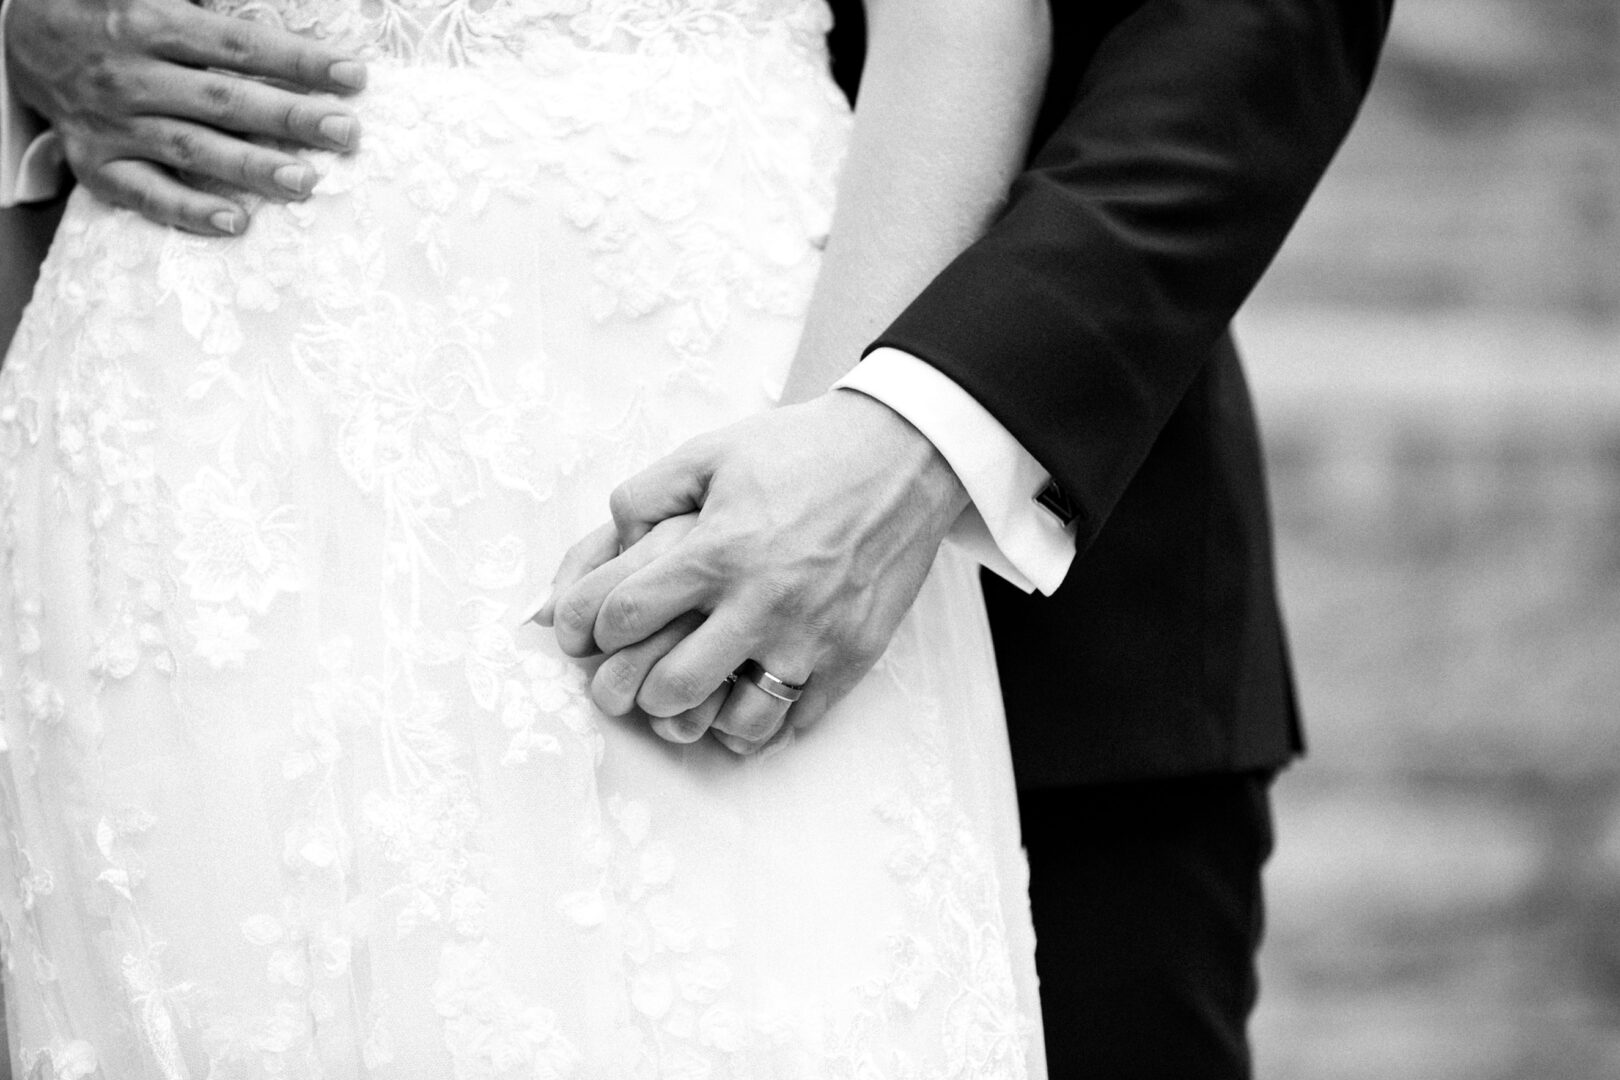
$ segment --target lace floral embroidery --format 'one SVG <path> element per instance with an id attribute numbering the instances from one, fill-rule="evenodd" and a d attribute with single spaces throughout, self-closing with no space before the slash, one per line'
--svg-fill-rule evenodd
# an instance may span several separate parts
<path id="1" fill-rule="evenodd" d="M 1020 1041 L 991 862 L 952 791 L 944 751 L 921 734 L 893 759 L 909 763 L 851 787 L 873 897 L 883 897 L 884 941 L 820 997 L 777 986 L 739 942 L 734 909 L 704 891 L 734 867 L 725 849 L 691 857 L 709 822 L 673 820 L 701 802 L 662 789 L 678 762 L 622 791 L 626 730 L 590 707 L 588 669 L 538 645 L 516 621 L 566 543 L 601 516 L 607 487 L 693 433 L 765 405 L 785 366 L 817 266 L 849 117 L 824 68 L 825 7 L 809 0 L 223 0 L 213 8 L 343 42 L 379 59 L 360 109 L 366 145 L 353 157 L 313 156 L 325 178 L 309 204 L 260 207 L 249 233 L 229 244 L 163 231 L 77 196 L 0 383 L 0 657 L 7 750 L 0 752 L 0 928 L 30 1077 L 251 1080 L 418 1076 L 455 1078 L 1022 1080 Z M 924 731 L 947 722 L 893 680 L 883 729 Z M 538 979 L 529 946 L 564 974 Z"/>
<path id="2" fill-rule="evenodd" d="M 302 34 L 323 38 L 365 55 L 456 64 L 532 56 L 534 52 L 562 42 L 590 50 L 654 54 L 709 49 L 728 40 L 770 36 L 808 50 L 816 50 L 831 21 L 824 6 L 796 0 L 366 0 L 211 0 L 208 6 L 225 14 L 271 22 Z"/>

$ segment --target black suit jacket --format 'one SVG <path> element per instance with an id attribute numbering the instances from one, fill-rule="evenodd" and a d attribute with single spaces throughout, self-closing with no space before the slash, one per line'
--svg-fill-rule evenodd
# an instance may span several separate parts
<path id="1" fill-rule="evenodd" d="M 1371 78 L 1394 0 L 1053 0 L 1054 62 L 1029 161 L 996 225 L 945 270 L 872 346 L 895 346 L 934 364 L 972 394 L 1049 470 L 1077 522 L 1080 556 L 1054 597 L 1026 596 L 987 574 L 985 584 L 1019 784 L 1032 788 L 1270 768 L 1301 751 L 1302 742 L 1276 593 L 1260 447 L 1250 398 L 1227 326 L 1273 256 L 1350 126 Z M 834 72 L 853 95 L 863 50 L 860 3 L 835 0 Z"/>

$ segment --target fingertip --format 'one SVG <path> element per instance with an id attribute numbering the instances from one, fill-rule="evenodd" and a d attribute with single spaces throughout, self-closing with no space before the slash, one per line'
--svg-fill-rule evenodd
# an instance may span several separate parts
<path id="1" fill-rule="evenodd" d="M 586 659 L 599 655 L 599 651 L 594 641 L 588 639 L 582 642 L 575 640 L 564 640 L 562 635 L 558 635 L 558 646 L 563 653 L 573 659 Z"/>
<path id="2" fill-rule="evenodd" d="M 749 741 L 719 730 L 713 730 L 714 738 L 736 755 L 743 757 L 753 756 L 764 744 Z"/>
<path id="3" fill-rule="evenodd" d="M 223 236 L 237 236 L 245 229 L 247 222 L 247 216 L 244 211 L 239 210 L 220 210 L 210 215 L 208 219 L 209 224 Z"/>
<path id="4" fill-rule="evenodd" d="M 627 701 L 622 695 L 616 695 L 611 689 L 601 686 L 594 678 L 589 691 L 592 702 L 601 713 L 611 717 L 623 717 L 632 711 L 634 707 L 633 698 Z"/>
<path id="5" fill-rule="evenodd" d="M 315 169 L 303 162 L 281 166 L 275 169 L 272 176 L 275 183 L 287 196 L 300 201 L 309 197 L 320 178 Z"/>
<path id="6" fill-rule="evenodd" d="M 650 725 L 655 734 L 666 741 L 679 744 L 691 744 L 699 741 L 710 728 L 685 716 L 655 717 L 651 719 Z"/>
<path id="7" fill-rule="evenodd" d="M 618 504 L 610 500 L 610 509 L 613 519 L 610 526 L 615 547 L 621 553 L 630 549 L 651 530 L 652 525 L 623 514 Z"/>
<path id="8" fill-rule="evenodd" d="M 634 546 L 647 536 L 651 530 L 649 526 L 641 523 L 633 523 L 619 529 L 616 535 L 621 550 L 627 550 Z"/>
<path id="9" fill-rule="evenodd" d="M 760 747 L 755 756 L 762 760 L 768 760 L 790 747 L 797 737 L 797 728 L 790 724 L 784 724 L 781 729 Z"/>
<path id="10" fill-rule="evenodd" d="M 357 92 L 365 89 L 368 79 L 368 70 L 362 62 L 346 59 L 332 63 L 327 70 L 327 75 L 330 81 L 340 87 L 351 92 Z"/>
<path id="11" fill-rule="evenodd" d="M 553 599 L 552 628 L 559 647 L 565 654 L 575 658 L 584 658 L 592 656 L 602 651 L 594 635 L 594 621 L 581 611 L 584 601 L 577 600 L 570 591 L 566 596 Z"/>
<path id="12" fill-rule="evenodd" d="M 547 597 L 535 614 L 535 619 L 539 624 L 548 628 L 554 626 L 556 614 L 556 601 L 554 593 L 548 593 Z"/>
<path id="13" fill-rule="evenodd" d="M 360 131 L 358 121 L 353 117 L 342 114 L 331 114 L 318 121 L 317 127 L 322 137 L 330 147 L 341 152 L 351 151 L 356 147 Z"/>

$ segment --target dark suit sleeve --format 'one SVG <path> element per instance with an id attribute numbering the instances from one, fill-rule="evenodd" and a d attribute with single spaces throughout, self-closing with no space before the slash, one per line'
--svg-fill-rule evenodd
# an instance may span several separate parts
<path id="1" fill-rule="evenodd" d="M 65 198 L 60 197 L 44 204 L 26 204 L 0 210 L 0 271 L 0 358 L 4 358 L 24 308 L 29 300 L 65 204 Z"/>
<path id="2" fill-rule="evenodd" d="M 1094 537 L 1236 311 L 1276 252 L 1344 136 L 1366 94 L 1393 0 L 1140 0 L 1105 33 L 1089 35 L 1096 49 L 1063 101 L 1071 103 L 1013 187 L 1006 210 L 988 234 L 957 258 L 873 345 L 901 348 L 937 366 L 983 404 L 1053 475 L 1078 515 L 1081 550 Z M 1063 0 L 1055 0 L 1054 66 L 1082 63 L 1087 34 L 1063 34 Z"/>

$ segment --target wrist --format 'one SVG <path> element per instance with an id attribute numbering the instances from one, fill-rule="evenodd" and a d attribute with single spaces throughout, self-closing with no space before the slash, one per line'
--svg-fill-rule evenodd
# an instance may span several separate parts
<path id="1" fill-rule="evenodd" d="M 960 478 L 933 442 L 904 416 L 880 400 L 853 388 L 838 388 L 828 392 L 824 398 L 843 416 L 840 421 L 849 431 L 862 433 L 861 441 L 876 448 L 885 468 L 901 478 L 914 499 L 921 503 L 915 508 L 939 520 L 946 529 L 970 506 L 971 500 Z"/>

